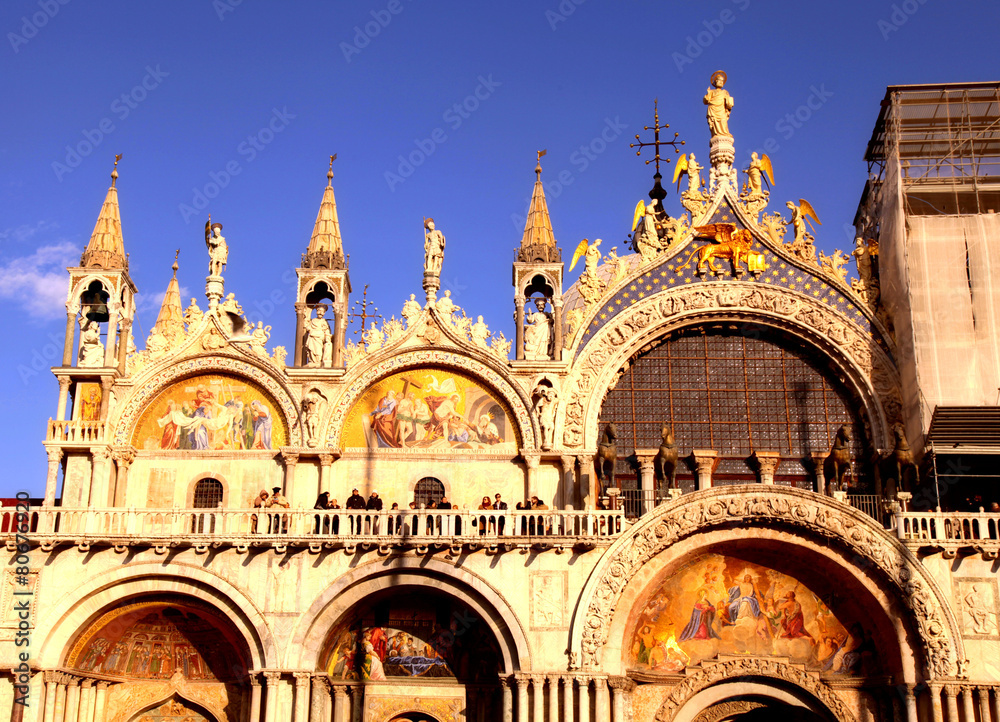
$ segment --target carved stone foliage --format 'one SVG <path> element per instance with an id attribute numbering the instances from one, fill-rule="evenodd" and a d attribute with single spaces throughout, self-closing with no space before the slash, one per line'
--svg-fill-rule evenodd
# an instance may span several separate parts
<path id="1" fill-rule="evenodd" d="M 765 708 L 766 704 L 762 702 L 750 700 L 736 700 L 734 701 L 727 701 L 719 703 L 702 712 L 695 718 L 694 722 L 717 722 L 728 719 L 735 715 L 744 714 L 756 709 Z"/>
<path id="2" fill-rule="evenodd" d="M 774 659 L 741 658 L 722 661 L 695 672 L 687 677 L 673 689 L 656 714 L 655 722 L 670 722 L 687 699 L 713 684 L 729 679 L 741 677 L 760 677 L 779 680 L 796 686 L 809 692 L 827 708 L 839 722 L 855 722 L 856 717 L 832 689 L 820 680 L 818 673 L 808 672 L 796 665 L 789 665 Z M 697 721 L 714 722 L 723 716 L 711 715 L 698 715 Z M 749 711 L 752 707 L 733 708 L 728 713 Z M 716 705 L 707 712 L 717 711 L 723 705 Z"/>
<path id="3" fill-rule="evenodd" d="M 387 722 L 407 713 L 422 713 L 444 722 L 457 722 L 465 718 L 461 711 L 464 706 L 461 698 L 440 697 L 442 698 L 408 696 L 403 694 L 392 696 L 372 696 L 367 699 L 367 719 L 379 722 Z"/>
<path id="4" fill-rule="evenodd" d="M 725 281 L 686 285 L 642 300 L 618 315 L 588 341 L 574 365 L 574 372 L 563 388 L 568 389 L 563 441 L 566 447 L 584 445 L 587 429 L 596 429 L 596 421 L 604 395 L 624 357 L 650 339 L 648 329 L 685 322 L 686 318 L 705 317 L 714 312 L 729 314 L 744 312 L 748 320 L 764 317 L 778 319 L 794 326 L 802 327 L 838 346 L 843 355 L 871 384 L 881 404 L 882 412 L 872 414 L 873 419 L 884 418 L 884 426 L 874 430 L 876 444 L 884 446 L 890 424 L 900 420 L 901 406 L 898 377 L 890 361 L 864 330 L 833 308 L 800 293 L 760 283 Z"/>
<path id="5" fill-rule="evenodd" d="M 301 444 L 301 435 L 297 422 L 299 415 L 298 406 L 282 383 L 263 370 L 239 359 L 226 356 L 197 357 L 174 363 L 143 379 L 125 403 L 114 425 L 115 431 L 115 443 L 121 445 L 128 444 L 134 427 L 146 406 L 160 391 L 173 382 L 185 376 L 215 372 L 228 373 L 248 378 L 263 386 L 279 404 L 288 426 L 290 435 L 289 443 L 294 446 Z"/>
<path id="6" fill-rule="evenodd" d="M 865 514 L 812 493 L 788 488 L 770 487 L 748 493 L 746 487 L 732 489 L 718 488 L 690 494 L 656 508 L 655 513 L 613 545 L 594 572 L 584 592 L 583 604 L 574 623 L 584 669 L 599 666 L 601 649 L 607 641 L 611 622 L 623 591 L 642 566 L 662 551 L 681 540 L 720 525 L 744 526 L 765 521 L 770 528 L 785 526 L 804 530 L 837 544 L 856 556 L 855 566 L 865 567 L 891 585 L 901 606 L 909 609 L 923 645 L 928 678 L 953 677 L 958 669 L 957 660 L 964 658 L 959 630 L 947 604 L 933 579 L 905 547 Z"/>
<path id="7" fill-rule="evenodd" d="M 365 369 L 349 383 L 331 407 L 328 427 L 325 436 L 330 439 L 340 439 L 340 426 L 354 403 L 369 386 L 384 376 L 414 366 L 440 366 L 463 370 L 491 388 L 504 399 L 519 426 L 523 447 L 529 449 L 536 447 L 534 430 L 528 402 L 507 378 L 491 367 L 478 360 L 449 349 L 429 347 L 400 353 L 382 360 Z"/>

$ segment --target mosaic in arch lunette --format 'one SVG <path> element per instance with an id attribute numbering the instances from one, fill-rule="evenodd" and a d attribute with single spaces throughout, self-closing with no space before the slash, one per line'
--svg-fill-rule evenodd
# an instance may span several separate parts
<path id="1" fill-rule="evenodd" d="M 661 573 L 652 583 L 631 632 L 625 652 L 629 669 L 652 673 L 675 673 L 719 654 L 786 657 L 813 670 L 842 674 L 859 674 L 874 664 L 874 643 L 858 624 L 852 625 L 850 631 L 821 598 L 795 578 L 771 568 L 726 555 L 712 554 L 696 558 L 672 572 Z"/>
<path id="2" fill-rule="evenodd" d="M 224 631 L 229 623 L 210 607 L 191 600 L 158 599 L 119 606 L 103 615 L 74 644 L 66 660 L 66 668 L 129 680 L 166 680 L 179 672 L 186 680 L 201 682 L 227 682 L 241 679 L 247 667 L 239 651 L 239 643 Z"/>
<path id="3" fill-rule="evenodd" d="M 345 418 L 341 442 L 341 448 L 448 450 L 453 449 L 469 449 L 493 451 L 500 453 L 515 452 L 519 445 L 516 427 L 504 403 L 492 392 L 470 377 L 444 368 L 412 368 L 382 379 L 370 386 L 355 402 Z"/>
<path id="4" fill-rule="evenodd" d="M 133 434 L 132 445 L 139 449 L 152 450 L 234 451 L 239 450 L 274 450 L 287 444 L 288 434 L 279 406 L 260 385 L 239 377 L 217 374 L 203 374 L 182 379 L 165 388 L 149 403 L 143 412 Z"/>

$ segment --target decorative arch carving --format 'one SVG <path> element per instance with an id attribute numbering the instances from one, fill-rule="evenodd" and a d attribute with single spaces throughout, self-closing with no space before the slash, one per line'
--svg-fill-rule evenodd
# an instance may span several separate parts
<path id="1" fill-rule="evenodd" d="M 872 425 L 872 443 L 877 449 L 891 446 L 891 425 L 901 418 L 901 398 L 899 377 L 889 357 L 851 321 L 829 307 L 797 292 L 756 283 L 731 281 L 708 282 L 676 288 L 641 300 L 629 310 L 618 315 L 595 335 L 581 351 L 564 386 L 561 431 L 565 447 L 596 448 L 599 416 L 605 391 L 622 365 L 643 347 L 669 331 L 703 322 L 723 321 L 760 323 L 796 335 L 832 359 L 858 391 L 865 405 L 865 412 Z"/>
<path id="2" fill-rule="evenodd" d="M 503 664 L 508 673 L 530 669 L 531 664 L 527 637 L 520 621 L 505 597 L 482 577 L 443 561 L 396 557 L 387 562 L 374 562 L 358 567 L 339 577 L 319 595 L 301 616 L 291 635 L 288 664 L 294 668 L 315 669 L 322 651 L 321 646 L 328 632 L 344 614 L 371 594 L 389 587 L 409 584 L 428 586 L 455 597 L 468 606 L 491 626 L 500 647 Z"/>
<path id="3" fill-rule="evenodd" d="M 778 660 L 743 657 L 719 662 L 692 672 L 673 688 L 658 710 L 655 717 L 656 722 L 671 722 L 686 702 L 701 691 L 724 680 L 740 677 L 755 677 L 782 681 L 806 691 L 814 697 L 840 722 L 856 722 L 856 717 L 833 690 L 819 678 L 819 673 L 806 671 L 799 666 L 787 664 Z"/>
<path id="4" fill-rule="evenodd" d="M 536 449 L 538 435 L 535 426 L 536 422 L 530 411 L 531 403 L 524 391 L 499 370 L 476 359 L 453 350 L 431 348 L 407 351 L 383 359 L 367 367 L 346 384 L 346 388 L 333 403 L 325 438 L 339 439 L 344 418 L 363 393 L 373 384 L 385 376 L 413 367 L 438 366 L 454 369 L 472 376 L 497 393 L 507 405 L 518 425 L 523 449 Z"/>
<path id="5" fill-rule="evenodd" d="M 147 405 L 165 388 L 184 377 L 212 372 L 218 372 L 244 377 L 264 387 L 275 400 L 284 417 L 288 430 L 290 446 L 302 446 L 301 426 L 298 422 L 298 406 L 291 392 L 284 383 L 262 368 L 240 359 L 227 356 L 202 356 L 186 359 L 163 368 L 144 381 L 126 400 L 113 423 L 115 444 L 128 444 L 133 430 Z"/>
<path id="6" fill-rule="evenodd" d="M 114 693 L 126 685 L 119 685 L 111 688 L 107 719 L 111 722 L 129 722 L 143 712 L 149 711 L 166 703 L 175 697 L 205 710 L 212 719 L 221 721 L 232 719 L 225 711 L 227 701 L 224 697 L 220 698 L 217 687 L 210 691 L 195 685 L 187 684 L 182 680 L 171 680 L 160 683 L 134 685 L 119 696 Z"/>
<path id="7" fill-rule="evenodd" d="M 872 570 L 894 592 L 902 608 L 909 610 L 922 644 L 927 677 L 937 679 L 954 676 L 965 654 L 961 634 L 944 593 L 915 557 L 902 544 L 868 516 L 848 506 L 813 493 L 791 488 L 755 485 L 715 488 L 689 494 L 657 507 L 608 550 L 587 581 L 571 627 L 571 652 L 579 653 L 583 668 L 597 667 L 601 649 L 607 641 L 612 618 L 626 586 L 645 563 L 680 540 L 718 526 L 765 522 L 770 526 L 802 530 L 839 545 L 856 556 L 856 563 Z"/>

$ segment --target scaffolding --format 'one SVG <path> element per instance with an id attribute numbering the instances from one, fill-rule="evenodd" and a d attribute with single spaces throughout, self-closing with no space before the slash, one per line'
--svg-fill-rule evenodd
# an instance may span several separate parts
<path id="1" fill-rule="evenodd" d="M 906 433 L 911 442 L 922 448 L 935 408 L 996 406 L 1000 375 L 1000 83 L 889 86 L 865 155 L 869 174 L 855 220 L 858 235 L 868 240 L 880 292 L 881 315 L 894 334 L 903 390 Z"/>

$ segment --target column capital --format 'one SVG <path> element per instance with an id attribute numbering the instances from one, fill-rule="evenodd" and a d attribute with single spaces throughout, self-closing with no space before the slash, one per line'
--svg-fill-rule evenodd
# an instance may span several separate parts
<path id="1" fill-rule="evenodd" d="M 514 295 L 515 304 L 519 307 L 523 307 L 527 298 L 524 295 L 519 293 Z"/>
<path id="2" fill-rule="evenodd" d="M 526 464 L 527 468 L 533 470 L 538 468 L 540 461 L 540 453 L 536 450 L 525 450 L 521 449 L 520 453 Z"/>
<path id="3" fill-rule="evenodd" d="M 71 381 L 70 377 L 66 376 L 60 376 L 58 379 L 58 383 L 61 391 L 66 389 L 70 386 Z"/>
<path id="4" fill-rule="evenodd" d="M 112 457 L 120 466 L 129 467 L 136 457 L 138 451 L 133 447 L 129 445 L 127 446 L 120 446 L 112 447 L 111 452 Z"/>
<path id="5" fill-rule="evenodd" d="M 278 671 L 263 671 L 261 674 L 263 675 L 266 681 L 267 686 L 270 687 L 276 684 L 280 680 L 282 673 Z"/>
<path id="6" fill-rule="evenodd" d="M 574 470 L 576 463 L 576 457 L 572 455 L 560 455 L 560 460 L 562 468 L 564 474 Z"/>
<path id="7" fill-rule="evenodd" d="M 335 458 L 335 455 L 331 453 L 322 453 L 318 455 L 321 466 L 331 466 Z"/>
<path id="8" fill-rule="evenodd" d="M 759 473 L 761 482 L 767 484 L 773 484 L 773 478 L 775 473 L 781 462 L 780 453 L 772 451 L 757 451 L 755 450 L 751 456 L 751 464 Z"/>
<path id="9" fill-rule="evenodd" d="M 47 457 L 49 462 L 57 462 L 61 461 L 63 455 L 63 451 L 61 448 L 48 446 L 50 447 L 46 447 L 46 451 Z"/>
<path id="10" fill-rule="evenodd" d="M 948 684 L 942 685 L 946 695 L 950 697 L 957 697 L 957 696 L 962 686 L 955 684 Z"/>
<path id="11" fill-rule="evenodd" d="M 110 450 L 106 447 L 91 447 L 90 452 L 95 462 L 106 462 L 110 458 L 111 454 Z"/>
<path id="12" fill-rule="evenodd" d="M 530 675 L 527 673 L 519 672 L 513 674 L 512 678 L 514 682 L 519 689 L 526 689 L 528 684 L 530 680 Z"/>
<path id="13" fill-rule="evenodd" d="M 635 682 L 629 678 L 624 676 L 609 676 L 608 682 L 612 689 L 619 693 L 627 693 L 633 691 L 636 686 Z"/>
<path id="14" fill-rule="evenodd" d="M 260 682 L 259 675 L 256 671 L 251 671 L 248 676 L 251 687 L 260 687 Z"/>
<path id="15" fill-rule="evenodd" d="M 713 470 L 716 461 L 718 457 L 718 453 L 716 450 L 694 449 L 692 455 L 699 473 L 710 472 Z"/>
<path id="16" fill-rule="evenodd" d="M 107 690 L 111 683 L 107 681 L 103 680 L 98 680 L 96 684 L 98 692 Z"/>
<path id="17" fill-rule="evenodd" d="M 280 452 L 283 462 L 287 465 L 293 465 L 297 464 L 300 455 L 298 451 L 293 451 L 289 448 L 282 448 Z"/>
<path id="18" fill-rule="evenodd" d="M 81 687 L 84 689 L 89 689 L 95 684 L 95 680 L 89 678 L 85 678 L 81 680 Z"/>
<path id="19" fill-rule="evenodd" d="M 653 462 L 658 453 L 658 449 L 643 449 L 635 448 L 635 454 L 640 466 L 640 471 L 653 472 L 654 470 Z"/>
<path id="20" fill-rule="evenodd" d="M 292 674 L 295 680 L 295 687 L 302 687 L 307 686 L 312 676 L 311 672 L 298 671 L 300 672 L 293 672 Z"/>

